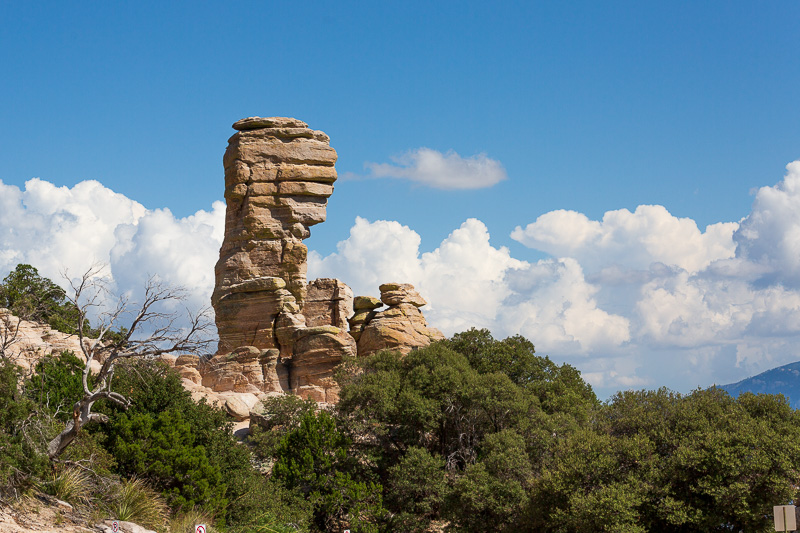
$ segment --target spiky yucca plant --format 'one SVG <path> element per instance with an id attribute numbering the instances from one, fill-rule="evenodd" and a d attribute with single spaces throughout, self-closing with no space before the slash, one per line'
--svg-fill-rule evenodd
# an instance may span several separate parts
<path id="1" fill-rule="evenodd" d="M 73 505 L 84 504 L 89 501 L 89 496 L 92 486 L 92 482 L 89 475 L 83 470 L 77 467 L 71 466 L 55 471 L 50 479 L 40 484 L 40 489 L 44 492 Z"/>
<path id="2" fill-rule="evenodd" d="M 112 518 L 123 521 L 129 521 L 150 529 L 163 530 L 169 513 L 169 509 L 163 497 L 144 483 L 141 479 L 134 478 L 123 482 L 118 486 L 108 510 Z"/>

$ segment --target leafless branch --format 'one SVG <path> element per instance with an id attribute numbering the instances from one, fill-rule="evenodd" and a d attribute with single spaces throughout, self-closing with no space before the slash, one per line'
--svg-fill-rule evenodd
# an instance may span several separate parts
<path id="1" fill-rule="evenodd" d="M 181 314 L 167 309 L 183 302 L 186 297 L 186 290 L 168 287 L 152 276 L 146 283 L 143 300 L 138 306 L 124 297 L 116 299 L 116 305 L 106 311 L 98 312 L 99 325 L 93 338 L 87 338 L 89 315 L 100 310 L 108 299 L 108 283 L 99 276 L 101 269 L 98 265 L 90 269 L 78 279 L 70 281 L 72 292 L 68 298 L 78 312 L 77 333 L 86 362 L 82 378 L 84 396 L 73 405 L 72 419 L 62 433 L 49 443 L 48 452 L 51 458 L 59 455 L 74 439 L 82 427 L 89 422 L 104 422 L 104 415 L 91 412 L 93 404 L 100 399 L 106 399 L 126 408 L 130 405 L 130 400 L 121 394 L 110 390 L 116 362 L 122 359 L 137 358 L 152 358 L 171 353 L 198 353 L 204 351 L 210 342 L 209 331 L 212 326 L 208 308 L 196 314 L 185 309 L 189 325 L 181 327 L 178 322 Z M 89 387 L 90 364 L 95 361 L 102 364 L 94 380 L 94 387 Z M 127 329 L 118 329 L 127 317 Z"/>

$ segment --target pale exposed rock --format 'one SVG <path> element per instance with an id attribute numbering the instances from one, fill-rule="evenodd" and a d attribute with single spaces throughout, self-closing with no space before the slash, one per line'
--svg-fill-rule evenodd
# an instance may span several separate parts
<path id="1" fill-rule="evenodd" d="M 362 310 L 356 312 L 348 321 L 351 327 L 367 323 L 376 315 L 377 311 L 373 310 Z"/>
<path id="2" fill-rule="evenodd" d="M 357 342 L 360 338 L 360 336 L 366 324 L 376 315 L 377 311 L 370 307 L 366 307 L 362 300 L 362 309 L 356 311 L 354 315 L 347 320 L 350 326 L 350 334 Z M 373 300 L 377 301 L 377 307 L 382 306 L 381 301 L 375 298 Z M 359 298 L 366 298 L 364 297 L 359 297 L 355 300 Z"/>
<path id="3" fill-rule="evenodd" d="M 391 306 L 406 303 L 421 307 L 427 304 L 411 284 L 387 283 L 380 285 L 379 289 L 381 292 L 381 301 L 387 305 Z"/>
<path id="4" fill-rule="evenodd" d="M 338 400 L 338 387 L 331 377 L 336 366 L 341 363 L 343 357 L 356 357 L 356 341 L 345 330 L 332 326 L 318 326 L 298 331 L 295 343 L 295 354 L 291 376 L 292 390 L 298 395 L 311 398 L 319 402 L 332 402 Z"/>
<path id="5" fill-rule="evenodd" d="M 231 126 L 237 130 L 243 130 L 265 128 L 307 128 L 308 125 L 304 122 L 297 119 L 286 117 L 247 117 L 236 122 Z"/>
<path id="6" fill-rule="evenodd" d="M 182 366 L 180 367 L 176 367 L 176 369 L 181 377 L 181 378 L 186 379 L 196 384 L 202 384 L 202 377 L 199 371 L 196 367 L 188 366 Z"/>
<path id="7" fill-rule="evenodd" d="M 358 356 L 366 356 L 384 349 L 393 350 L 406 354 L 414 349 L 426 346 L 433 341 L 443 339 L 444 335 L 437 329 L 428 327 L 425 318 L 419 309 L 425 302 L 411 285 L 391 283 L 380 285 L 381 301 L 390 305 L 388 309 L 361 316 L 357 313 L 351 320 L 351 333 L 357 340 Z"/>
<path id="8" fill-rule="evenodd" d="M 336 279 L 322 278 L 309 282 L 305 303 L 302 312 L 306 319 L 306 324 L 311 327 L 315 326 L 330 325 L 347 330 L 348 319 L 353 313 L 353 292 L 347 285 Z"/>
<path id="9" fill-rule="evenodd" d="M 64 351 L 69 351 L 85 362 L 85 358 L 77 335 L 71 335 L 52 329 L 49 325 L 20 319 L 11 313 L 8 309 L 0 308 L 0 342 L 6 341 L 5 356 L 27 371 L 33 368 L 40 359 L 48 355 L 57 355 Z M 101 365 L 101 361 L 93 360 L 89 365 L 92 372 L 99 372 Z M 85 339 L 85 342 L 95 342 L 90 339 Z"/>
<path id="10" fill-rule="evenodd" d="M 201 366 L 202 385 L 216 391 L 255 392 L 261 391 L 259 386 L 263 381 L 263 373 L 260 361 L 261 350 L 254 346 L 242 346 L 228 354 L 219 354 Z"/>
<path id="11" fill-rule="evenodd" d="M 155 531 L 147 529 L 132 522 L 124 521 L 118 521 L 119 532 L 124 533 L 156 533 Z M 100 531 L 103 533 L 111 533 L 113 532 L 111 520 L 105 520 L 104 522 L 95 526 Z"/>
<path id="12" fill-rule="evenodd" d="M 69 503 L 65 501 L 56 498 L 54 501 L 55 505 L 59 508 L 66 511 L 73 511 L 73 506 Z"/>
<path id="13" fill-rule="evenodd" d="M 289 368 L 288 363 L 281 359 L 278 350 L 273 349 L 263 351 L 261 360 L 264 379 L 261 389 L 266 393 L 281 393 L 290 389 L 289 378 Z"/>
<path id="14" fill-rule="evenodd" d="M 261 401 L 255 394 L 249 393 L 232 394 L 230 393 L 224 393 L 219 395 L 219 399 L 224 401 L 223 407 L 228 414 L 237 421 L 247 420 L 251 409 Z"/>
<path id="15" fill-rule="evenodd" d="M 177 360 L 178 356 L 174 354 L 163 354 L 158 357 L 159 361 L 171 367 L 175 367 L 175 364 Z"/>
<path id="16" fill-rule="evenodd" d="M 276 319 L 274 329 L 276 338 L 280 347 L 280 357 L 291 358 L 294 352 L 294 345 L 297 331 L 306 327 L 306 319 L 304 315 L 299 313 L 282 312 Z"/>
<path id="17" fill-rule="evenodd" d="M 201 359 L 197 355 L 191 354 L 183 354 L 176 357 L 173 367 L 174 366 L 177 367 L 186 366 L 190 366 L 197 367 Z"/>

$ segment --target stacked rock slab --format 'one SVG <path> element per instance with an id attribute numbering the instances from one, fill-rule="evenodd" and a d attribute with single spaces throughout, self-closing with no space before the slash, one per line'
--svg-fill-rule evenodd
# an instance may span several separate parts
<path id="1" fill-rule="evenodd" d="M 366 356 L 381 350 L 392 350 L 407 354 L 414 349 L 426 346 L 433 341 L 444 339 L 444 335 L 437 329 L 428 327 L 425 319 L 419 308 L 427 304 L 411 284 L 387 283 L 379 287 L 381 294 L 380 301 L 388 306 L 386 310 L 375 311 L 374 300 L 361 297 L 356 299 L 356 313 L 351 320 L 352 332 L 357 339 L 358 356 Z"/>
<path id="2" fill-rule="evenodd" d="M 384 306 L 380 299 L 367 296 L 359 296 L 354 299 L 354 315 L 349 319 L 350 333 L 356 341 L 358 341 L 365 326 L 376 314 L 376 309 Z"/>
<path id="3" fill-rule="evenodd" d="M 278 392 L 289 390 L 309 396 L 319 401 L 330 401 L 327 391 L 332 388 L 331 373 L 344 355 L 355 355 L 355 342 L 348 333 L 346 320 L 352 312 L 352 292 L 338 280 L 319 280 L 311 286 L 311 300 L 307 301 L 306 262 L 307 248 L 301 241 L 310 235 L 310 226 L 325 221 L 327 201 L 337 177 L 334 166 L 337 156 L 324 133 L 309 129 L 306 123 L 290 118 L 267 118 L 253 117 L 238 121 L 232 126 L 238 131 L 230 139 L 224 159 L 225 174 L 226 222 L 225 236 L 215 270 L 216 282 L 212 299 L 219 336 L 218 355 L 204 366 L 202 384 L 215 390 Z"/>

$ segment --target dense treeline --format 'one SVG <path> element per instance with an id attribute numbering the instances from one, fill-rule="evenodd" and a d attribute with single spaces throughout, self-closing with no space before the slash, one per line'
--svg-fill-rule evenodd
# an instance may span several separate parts
<path id="1" fill-rule="evenodd" d="M 360 362 L 360 370 L 344 377 L 341 400 L 336 410 L 336 430 L 348 440 L 348 459 L 320 478 L 329 480 L 335 472 L 380 489 L 372 498 L 384 506 L 373 514 L 371 524 L 386 524 L 388 530 L 423 531 L 431 521 L 441 521 L 454 531 L 541 531 L 546 532 L 643 531 L 770 531 L 772 506 L 795 500 L 800 466 L 800 418 L 782 396 L 744 394 L 736 400 L 719 389 L 699 390 L 685 396 L 665 390 L 623 392 L 601 405 L 575 369 L 535 355 L 533 345 L 519 336 L 496 342 L 486 330 L 471 330 L 402 358 L 387 352 Z M 331 516 L 324 513 L 315 519 L 319 527 Z M 284 461 L 286 450 L 279 447 L 275 453 Z M 305 412 L 304 421 L 315 415 Z"/>
<path id="2" fill-rule="evenodd" d="M 194 402 L 170 367 L 153 361 L 133 360 L 117 369 L 112 387 L 132 399 L 129 409 L 97 403 L 108 422 L 88 426 L 58 460 L 48 460 L 44 446 L 70 416 L 69 408 L 81 392 L 82 361 L 70 354 L 41 360 L 32 374 L 24 376 L 10 361 L 0 361 L 0 504 L 11 505 L 24 493 L 44 493 L 68 500 L 88 515 L 121 518 L 122 513 L 159 531 L 183 531 L 194 521 L 210 522 L 220 531 L 424 531 L 436 528 L 450 531 L 633 532 L 771 531 L 771 506 L 795 501 L 800 470 L 800 418 L 782 396 L 742 394 L 737 400 L 717 388 L 682 395 L 667 390 L 623 392 L 601 403 L 576 369 L 536 355 L 533 344 L 519 336 L 497 341 L 485 330 L 471 330 L 402 357 L 390 351 L 343 363 L 338 372 L 341 402 L 331 410 L 290 395 L 265 402 L 265 418 L 244 443 L 236 442 L 227 417 L 213 406 Z"/>

